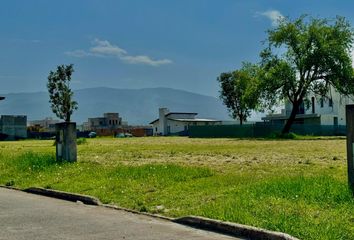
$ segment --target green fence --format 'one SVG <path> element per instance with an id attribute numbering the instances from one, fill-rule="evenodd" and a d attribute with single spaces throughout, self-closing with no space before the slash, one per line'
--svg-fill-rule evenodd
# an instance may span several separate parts
<path id="1" fill-rule="evenodd" d="M 189 131 L 189 137 L 196 138 L 228 138 L 226 137 L 235 138 L 249 138 L 268 137 L 273 134 L 280 133 L 284 125 L 257 124 L 248 124 L 246 125 L 225 125 L 203 126 L 190 126 Z M 346 126 L 329 126 L 321 125 L 299 124 L 293 124 L 290 131 L 296 134 L 301 135 L 328 136 L 341 136 L 346 135 Z"/>

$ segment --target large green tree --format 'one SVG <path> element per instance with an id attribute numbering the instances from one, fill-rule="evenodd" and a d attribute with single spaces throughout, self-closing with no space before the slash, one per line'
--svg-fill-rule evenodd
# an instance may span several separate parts
<path id="1" fill-rule="evenodd" d="M 333 20 L 312 18 L 308 16 L 302 16 L 294 21 L 292 21 L 287 18 L 280 20 L 278 26 L 268 31 L 267 48 L 261 52 L 261 61 L 263 89 L 263 96 L 269 103 L 274 104 L 278 101 L 289 101 L 292 105 L 292 110 L 288 119 L 282 131 L 283 134 L 289 132 L 301 104 L 312 94 L 318 95 L 323 97 L 327 96 L 331 87 L 338 91 L 341 95 L 350 95 L 354 93 L 353 69 L 350 54 L 353 41 L 353 31 L 349 23 L 342 17 L 338 17 Z"/>
<path id="2" fill-rule="evenodd" d="M 220 84 L 220 97 L 221 99 L 228 109 L 232 117 L 239 120 L 241 125 L 245 122 L 250 115 L 252 110 L 256 109 L 258 105 L 259 101 L 259 96 L 258 88 L 259 82 L 257 77 L 258 71 L 258 66 L 248 63 L 244 63 L 241 69 L 231 72 L 221 73 L 217 79 Z"/>
<path id="3" fill-rule="evenodd" d="M 73 111 L 78 109 L 77 102 L 73 100 L 73 93 L 70 87 L 71 76 L 74 71 L 73 64 L 68 65 L 58 65 L 56 71 L 50 71 L 48 78 L 47 86 L 49 94 L 52 111 L 55 113 L 58 118 L 62 119 L 66 122 L 70 122 Z"/>

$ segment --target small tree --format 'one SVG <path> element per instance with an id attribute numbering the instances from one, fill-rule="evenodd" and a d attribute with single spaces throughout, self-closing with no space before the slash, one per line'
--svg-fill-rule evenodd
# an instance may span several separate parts
<path id="1" fill-rule="evenodd" d="M 48 78 L 47 88 L 49 93 L 51 108 L 58 118 L 62 119 L 66 122 L 70 122 L 73 111 L 78 109 L 77 102 L 72 100 L 73 96 L 73 93 L 70 87 L 71 76 L 74 71 L 73 64 L 68 65 L 58 65 L 56 72 L 50 71 Z"/>
<path id="2" fill-rule="evenodd" d="M 353 31 L 348 22 L 342 17 L 337 17 L 335 21 L 330 21 L 326 19 L 316 19 L 303 16 L 293 21 L 286 18 L 280 20 L 278 27 L 268 31 L 268 40 L 269 46 L 261 53 L 262 81 L 263 97 L 274 105 L 278 100 L 292 102 L 292 111 L 282 131 L 283 134 L 288 133 L 300 106 L 311 94 L 316 94 L 325 97 L 329 94 L 331 86 L 343 95 L 350 95 L 354 93 L 353 69 L 350 54 L 353 41 Z"/>
<path id="3" fill-rule="evenodd" d="M 250 115 L 252 110 L 256 109 L 259 104 L 259 93 L 258 88 L 259 82 L 257 77 L 258 71 L 258 66 L 248 63 L 243 63 L 242 69 L 231 72 L 221 73 L 217 80 L 219 81 L 221 90 L 220 91 L 220 97 L 228 109 L 232 117 L 239 120 L 241 125 L 245 122 Z"/>

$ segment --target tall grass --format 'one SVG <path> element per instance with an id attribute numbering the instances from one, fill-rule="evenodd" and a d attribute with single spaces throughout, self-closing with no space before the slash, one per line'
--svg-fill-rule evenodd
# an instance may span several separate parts
<path id="1" fill-rule="evenodd" d="M 77 163 L 56 162 L 50 140 L 46 143 L 37 141 L 29 142 L 0 143 L 0 184 L 12 185 L 23 188 L 34 186 L 44 187 L 96 196 L 105 203 L 110 203 L 138 210 L 162 214 L 174 217 L 186 215 L 197 215 L 261 227 L 277 231 L 282 231 L 303 239 L 354 239 L 354 203 L 352 195 L 347 187 L 344 140 L 293 141 L 287 140 L 276 141 L 226 140 L 165 138 L 144 139 L 88 139 L 86 144 L 78 145 L 79 159 Z"/>

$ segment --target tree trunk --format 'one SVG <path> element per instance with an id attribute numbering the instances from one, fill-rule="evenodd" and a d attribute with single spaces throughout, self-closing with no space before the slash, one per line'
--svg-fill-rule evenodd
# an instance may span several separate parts
<path id="1" fill-rule="evenodd" d="M 71 115 L 68 113 L 66 113 L 66 116 L 64 121 L 66 122 L 70 122 L 71 118 Z"/>
<path id="2" fill-rule="evenodd" d="M 298 101 L 293 103 L 293 107 L 290 115 L 288 119 L 287 120 L 286 124 L 284 126 L 281 133 L 283 135 L 289 133 L 291 127 L 294 121 L 298 111 L 298 109 L 301 103 L 301 101 Z"/>
<path id="3" fill-rule="evenodd" d="M 243 120 L 242 116 L 238 118 L 240 119 L 240 125 L 243 125 Z"/>

